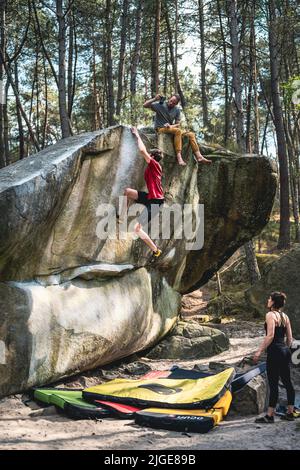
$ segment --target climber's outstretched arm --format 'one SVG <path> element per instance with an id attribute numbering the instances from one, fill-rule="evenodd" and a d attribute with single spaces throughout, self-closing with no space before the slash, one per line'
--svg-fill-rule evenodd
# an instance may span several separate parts
<path id="1" fill-rule="evenodd" d="M 132 127 L 131 130 L 132 134 L 137 138 L 137 142 L 140 153 L 142 154 L 147 163 L 149 163 L 151 159 L 151 157 L 146 148 L 140 136 L 136 127 Z"/>

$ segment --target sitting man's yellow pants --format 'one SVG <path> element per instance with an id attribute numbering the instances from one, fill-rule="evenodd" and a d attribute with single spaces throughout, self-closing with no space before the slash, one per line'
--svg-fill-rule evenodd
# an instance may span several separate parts
<path id="1" fill-rule="evenodd" d="M 178 153 L 182 151 L 182 137 L 186 135 L 189 139 L 190 144 L 192 148 L 193 153 L 195 153 L 199 151 L 199 147 L 196 141 L 196 138 L 194 133 L 189 131 L 184 131 L 179 128 L 172 128 L 164 127 L 162 128 L 158 128 L 157 131 L 159 133 L 173 134 L 174 136 L 174 145 L 176 153 Z"/>

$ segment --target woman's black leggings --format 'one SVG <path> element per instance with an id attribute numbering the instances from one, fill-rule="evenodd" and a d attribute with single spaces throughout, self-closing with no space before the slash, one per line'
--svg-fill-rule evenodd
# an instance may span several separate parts
<path id="1" fill-rule="evenodd" d="M 269 385 L 270 391 L 269 406 L 275 408 L 278 400 L 278 389 L 279 377 L 287 391 L 287 397 L 288 405 L 294 405 L 295 396 L 295 392 L 291 381 L 290 374 L 290 366 L 291 354 L 289 348 L 285 346 L 280 346 L 276 345 L 268 349 L 267 360 L 267 374 Z"/>

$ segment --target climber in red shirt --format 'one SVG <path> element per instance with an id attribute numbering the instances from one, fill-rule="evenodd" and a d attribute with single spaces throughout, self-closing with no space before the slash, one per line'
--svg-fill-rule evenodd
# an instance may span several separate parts
<path id="1" fill-rule="evenodd" d="M 162 158 L 162 152 L 158 149 L 151 149 L 149 154 L 140 136 L 136 127 L 132 127 L 131 130 L 132 134 L 136 137 L 139 150 L 142 155 L 147 162 L 147 166 L 144 174 L 144 178 L 147 186 L 148 192 L 140 191 L 130 188 L 126 188 L 123 195 L 126 196 L 126 205 L 122 207 L 121 212 L 117 217 L 120 224 L 122 223 L 126 210 L 127 212 L 128 204 L 132 201 L 142 204 L 146 206 L 139 217 L 134 229 L 136 234 L 146 243 L 153 252 L 153 256 L 157 258 L 161 255 L 161 251 L 152 240 L 149 236 L 142 228 L 142 226 L 148 223 L 159 213 L 160 207 L 164 202 L 164 195 L 161 182 L 162 174 L 162 169 L 159 162 Z"/>

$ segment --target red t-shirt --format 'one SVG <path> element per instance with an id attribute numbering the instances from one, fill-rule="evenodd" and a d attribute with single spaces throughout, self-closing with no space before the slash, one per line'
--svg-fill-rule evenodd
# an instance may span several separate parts
<path id="1" fill-rule="evenodd" d="M 149 162 L 145 171 L 144 176 L 148 190 L 148 199 L 163 199 L 164 197 L 163 189 L 161 184 L 162 170 L 161 166 L 155 159 L 151 158 Z"/>

